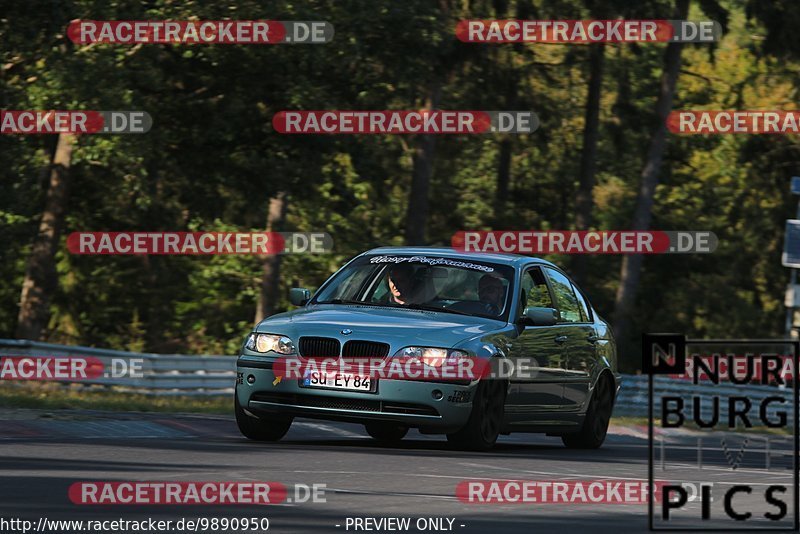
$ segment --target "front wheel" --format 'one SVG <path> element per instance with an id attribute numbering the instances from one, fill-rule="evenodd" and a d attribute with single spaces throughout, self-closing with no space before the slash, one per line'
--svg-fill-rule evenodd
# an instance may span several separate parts
<path id="1" fill-rule="evenodd" d="M 562 436 L 562 442 L 567 448 L 582 449 L 597 449 L 604 443 L 613 409 L 614 392 L 611 379 L 603 375 L 597 382 L 582 426 L 580 431 Z"/>
<path id="2" fill-rule="evenodd" d="M 456 432 L 447 435 L 448 441 L 457 447 L 465 450 L 484 451 L 491 449 L 497 441 L 504 416 L 504 407 L 507 389 L 505 380 L 487 379 L 481 381 L 477 388 L 470 416 L 466 425 Z"/>
<path id="3" fill-rule="evenodd" d="M 239 429 L 242 435 L 254 441 L 278 441 L 287 433 L 293 421 L 293 417 L 281 416 L 265 416 L 257 418 L 248 415 L 241 406 L 235 393 L 234 397 L 235 411 L 235 418 Z"/>

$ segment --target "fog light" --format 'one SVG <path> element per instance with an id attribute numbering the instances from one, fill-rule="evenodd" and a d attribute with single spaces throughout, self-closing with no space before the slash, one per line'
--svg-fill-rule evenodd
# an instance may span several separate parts
<path id="1" fill-rule="evenodd" d="M 443 398 L 443 394 L 442 391 L 438 390 L 433 390 L 432 395 L 433 399 L 436 400 L 440 400 Z"/>
<path id="2" fill-rule="evenodd" d="M 248 375 L 247 380 L 248 384 L 253 384 L 256 380 L 255 376 L 251 374 L 252 375 Z"/>

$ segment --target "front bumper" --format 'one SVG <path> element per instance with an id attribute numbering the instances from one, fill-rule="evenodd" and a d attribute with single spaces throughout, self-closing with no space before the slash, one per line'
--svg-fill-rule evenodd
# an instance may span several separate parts
<path id="1" fill-rule="evenodd" d="M 277 380 L 267 359 L 244 356 L 237 361 L 237 378 L 236 393 L 239 404 L 253 415 L 279 414 L 356 423 L 391 422 L 406 425 L 427 433 L 450 433 L 462 428 L 469 418 L 477 384 L 461 385 L 439 382 L 378 379 L 375 393 L 334 390 L 302 387 L 299 379 L 285 379 Z"/>

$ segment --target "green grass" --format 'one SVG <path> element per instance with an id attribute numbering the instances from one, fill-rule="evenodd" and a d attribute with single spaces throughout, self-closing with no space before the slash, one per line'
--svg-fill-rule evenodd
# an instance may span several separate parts
<path id="1" fill-rule="evenodd" d="M 648 419 L 645 417 L 612 416 L 611 420 L 611 424 L 613 425 L 630 427 L 635 426 L 641 426 L 648 427 Z"/>
<path id="2" fill-rule="evenodd" d="M 71 409 L 122 411 L 190 413 L 221 414 L 232 414 L 232 399 L 230 395 L 207 397 L 177 396 L 152 396 L 121 391 L 111 388 L 76 385 L 65 386 L 49 383 L 0 383 L 0 408 L 27 408 L 52 410 Z"/>

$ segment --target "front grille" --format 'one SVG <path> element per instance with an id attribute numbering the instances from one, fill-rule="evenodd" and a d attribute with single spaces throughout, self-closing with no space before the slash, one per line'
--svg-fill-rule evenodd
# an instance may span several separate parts
<path id="1" fill-rule="evenodd" d="M 311 395 L 284 393 L 254 393 L 250 400 L 280 404 L 286 404 L 306 407 L 369 412 L 392 414 L 403 414 L 424 415 L 438 417 L 439 413 L 435 408 L 421 404 L 392 402 L 387 402 L 371 399 L 362 399 L 326 397 Z"/>
<path id="2" fill-rule="evenodd" d="M 299 354 L 304 357 L 338 358 L 340 354 L 340 344 L 338 340 L 334 338 L 316 337 L 300 337 L 299 342 Z"/>
<path id="3" fill-rule="evenodd" d="M 384 358 L 388 355 L 390 348 L 389 344 L 377 342 L 356 340 L 350 340 L 343 345 L 342 357 L 361 358 Z"/>
<path id="4" fill-rule="evenodd" d="M 332 398 L 319 397 L 307 396 L 309 397 L 302 396 L 299 402 L 301 406 L 314 407 L 344 410 L 380 412 L 380 401 L 356 399 Z"/>

